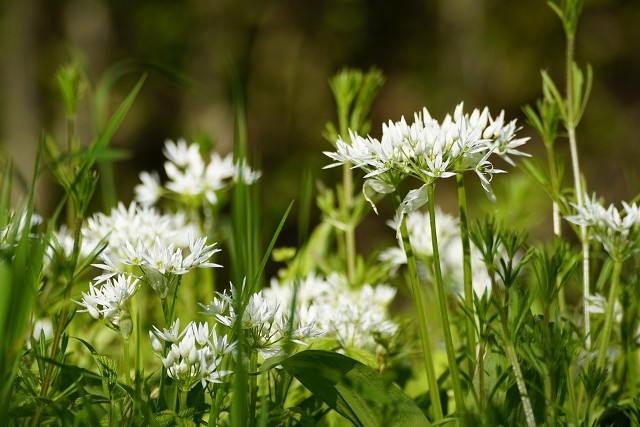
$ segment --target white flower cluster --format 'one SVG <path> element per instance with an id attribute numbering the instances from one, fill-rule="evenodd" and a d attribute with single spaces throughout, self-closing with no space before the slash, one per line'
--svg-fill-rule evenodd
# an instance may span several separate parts
<path id="1" fill-rule="evenodd" d="M 119 331 L 125 339 L 129 338 L 133 330 L 133 326 L 129 309 L 128 302 L 138 289 L 139 280 L 126 275 L 121 274 L 114 278 L 110 278 L 102 283 L 91 283 L 90 288 L 88 293 L 82 292 L 82 301 L 76 303 L 83 307 L 79 312 L 87 312 L 95 319 L 102 319 L 108 326 Z"/>
<path id="2" fill-rule="evenodd" d="M 164 165 L 165 170 L 168 180 L 164 186 L 160 183 L 160 178 L 156 173 L 142 172 L 140 176 L 141 183 L 135 187 L 136 199 L 139 203 L 148 206 L 156 204 L 162 196 L 166 196 L 176 199 L 188 201 L 190 205 L 200 205 L 205 201 L 212 205 L 218 205 L 220 192 L 226 189 L 235 181 L 242 180 L 245 184 L 250 185 L 260 178 L 261 172 L 252 170 L 245 164 L 234 164 L 232 154 L 222 157 L 217 153 L 211 154 L 208 164 L 202 156 L 198 144 L 187 144 L 183 138 L 175 143 L 167 139 L 163 152 L 167 160 Z"/>
<path id="3" fill-rule="evenodd" d="M 307 321 L 313 320 L 319 329 L 326 331 L 326 336 L 335 338 L 342 349 L 357 349 L 375 351 L 378 341 L 388 339 L 397 331 L 398 325 L 389 319 L 388 308 L 396 293 L 396 289 L 382 284 L 375 286 L 367 284 L 358 289 L 350 289 L 346 279 L 334 273 L 325 279 L 312 274 L 296 283 L 279 283 L 274 279 L 270 287 L 263 291 L 266 299 L 279 302 L 282 310 L 288 313 L 295 296 L 295 306 L 300 316 L 306 316 Z"/>
<path id="4" fill-rule="evenodd" d="M 564 218 L 572 223 L 589 227 L 593 237 L 600 242 L 612 258 L 620 260 L 626 259 L 640 248 L 640 207 L 635 203 L 630 205 L 623 201 L 623 210 L 619 211 L 612 203 L 606 209 L 593 193 L 592 198 L 584 197 L 584 206 L 571 204 L 576 210 L 576 214 Z"/>
<path id="5" fill-rule="evenodd" d="M 196 268 L 220 267 L 209 259 L 221 249 L 215 248 L 216 244 L 206 244 L 206 237 L 196 238 L 197 228 L 187 223 L 183 214 L 162 214 L 152 208 L 139 206 L 134 203 L 127 208 L 121 204 L 108 215 L 99 213 L 90 218 L 82 231 L 84 237 L 83 246 L 90 251 L 101 245 L 105 246 L 94 266 L 104 271 L 90 285 L 89 293 L 82 292 L 83 299 L 77 303 L 94 318 L 103 320 L 127 338 L 130 319 L 127 302 L 139 288 L 139 283 L 147 283 L 163 300 L 177 284 L 181 276 Z M 70 250 L 70 237 L 60 234 L 58 240 L 66 241 L 58 246 L 63 250 Z M 122 318 L 127 319 L 127 324 L 122 324 Z"/>
<path id="6" fill-rule="evenodd" d="M 181 247 L 186 247 L 189 243 L 188 236 L 198 234 L 198 228 L 193 224 L 189 222 L 185 214 L 181 212 L 173 213 L 163 213 L 152 207 L 141 206 L 134 202 L 127 207 L 121 202 L 109 214 L 97 213 L 88 219 L 82 229 L 83 241 L 83 246 L 91 250 L 102 242 L 108 244 L 103 252 L 111 258 L 120 258 L 125 256 L 124 250 L 126 242 L 138 242 L 147 247 L 153 246 L 158 238 L 166 245 L 172 244 Z"/>
<path id="7" fill-rule="evenodd" d="M 242 314 L 240 322 L 244 340 L 247 345 L 265 359 L 281 354 L 285 346 L 290 342 L 306 346 L 305 340 L 323 335 L 324 331 L 319 328 L 315 319 L 302 309 L 293 312 L 281 301 L 269 295 L 268 289 L 252 294 Z M 217 322 L 231 329 L 238 320 L 234 299 L 235 291 L 230 295 L 225 292 L 218 293 L 216 298 L 207 305 L 200 304 L 204 310 L 203 314 L 214 317 Z"/>
<path id="8" fill-rule="evenodd" d="M 178 387 L 183 391 L 188 391 L 199 382 L 205 389 L 208 384 L 221 383 L 221 379 L 233 372 L 219 369 L 224 355 L 234 351 L 236 343 L 230 343 L 226 334 L 218 337 L 214 329 L 210 329 L 207 323 L 190 322 L 180 333 L 180 322 L 177 318 L 170 328 L 161 330 L 154 326 L 149 333 L 154 352 L 161 359 L 169 377 L 177 381 Z M 165 352 L 165 343 L 170 344 L 169 350 Z"/>
<path id="9" fill-rule="evenodd" d="M 459 218 L 449 215 L 436 206 L 436 227 L 441 267 L 444 283 L 449 284 L 448 288 L 452 293 L 463 294 L 464 279 L 462 265 L 463 254 Z M 429 213 L 416 211 L 409 213 L 406 217 L 406 223 L 412 248 L 418 262 L 418 271 L 423 279 L 429 281 L 433 279 L 432 262 L 433 252 Z M 480 252 L 471 242 L 472 281 L 475 293 L 481 296 L 486 292 L 490 291 L 490 279 Z M 379 260 L 390 263 L 394 270 L 407 262 L 406 254 L 403 248 L 402 240 L 398 239 L 398 246 L 387 249 L 380 254 Z M 396 220 L 389 220 L 388 225 L 395 229 L 397 228 Z"/>
<path id="10" fill-rule="evenodd" d="M 505 172 L 494 168 L 488 158 L 494 153 L 513 165 L 512 156 L 527 156 L 517 149 L 526 142 L 529 138 L 515 138 L 516 127 L 515 120 L 505 124 L 504 111 L 493 119 L 487 108 L 474 110 L 470 115 L 463 112 L 463 106 L 461 102 L 455 109 L 453 116 L 447 115 L 441 123 L 433 119 L 426 108 L 414 115 L 414 122 L 409 125 L 403 117 L 399 122 L 390 122 L 382 127 L 382 136 L 380 140 L 369 136 L 365 138 L 350 131 L 351 144 L 339 139 L 336 143 L 337 152 L 324 152 L 336 162 L 326 167 L 350 164 L 365 171 L 365 182 L 363 189 L 366 198 L 370 201 L 371 191 L 386 194 L 393 192 L 401 180 L 408 176 L 412 176 L 425 183 L 430 183 L 437 178 L 447 178 L 466 171 L 475 171 L 489 197 L 494 198 L 490 185 L 493 174 Z M 411 193 L 405 203 L 412 202 L 412 207 L 406 211 L 414 210 L 426 202 L 426 191 L 424 187 L 417 193 Z"/>

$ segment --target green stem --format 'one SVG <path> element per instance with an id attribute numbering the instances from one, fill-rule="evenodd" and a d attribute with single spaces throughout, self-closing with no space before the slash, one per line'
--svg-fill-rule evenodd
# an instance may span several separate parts
<path id="1" fill-rule="evenodd" d="M 467 209 L 466 193 L 463 174 L 456 175 L 457 181 L 457 189 L 460 220 L 460 229 L 463 254 L 464 301 L 466 309 L 466 328 L 468 359 L 468 375 L 472 376 L 475 369 L 476 352 L 475 320 L 474 301 L 472 278 L 471 251 L 470 241 L 468 228 Z"/>
<path id="2" fill-rule="evenodd" d="M 485 351 L 485 342 L 481 339 L 478 354 L 477 368 L 478 378 L 478 394 L 479 408 L 481 413 L 484 413 L 485 409 L 485 394 L 484 390 L 485 386 L 484 357 Z"/>
<path id="3" fill-rule="evenodd" d="M 510 339 L 505 342 L 505 348 L 507 357 L 514 371 L 514 374 L 516 378 L 516 382 L 519 392 L 525 415 L 526 422 L 529 427 L 536 427 L 536 422 L 524 379 L 513 343 Z M 503 334 L 505 330 L 508 335 L 508 330 L 503 327 Z"/>
<path id="4" fill-rule="evenodd" d="M 129 385 L 131 384 L 130 367 L 130 346 L 128 338 L 123 338 L 123 369 L 125 384 Z"/>
<path id="5" fill-rule="evenodd" d="M 427 186 L 428 194 L 428 207 L 430 219 L 430 227 L 432 240 L 433 262 L 435 281 L 435 285 L 445 344 L 450 373 L 456 405 L 456 410 L 463 415 L 465 411 L 465 405 L 455 352 L 451 333 L 448 309 L 441 269 L 436 227 L 435 208 L 435 184 L 430 182 Z"/>
<path id="6" fill-rule="evenodd" d="M 614 259 L 614 265 L 612 275 L 612 279 L 605 316 L 605 321 L 602 334 L 602 340 L 599 347 L 599 351 L 597 361 L 597 368 L 603 368 L 606 360 L 607 351 L 609 350 L 609 346 L 615 315 L 615 306 L 617 299 L 620 277 L 622 266 L 622 261 L 618 259 Z"/>
<path id="7" fill-rule="evenodd" d="M 52 360 L 57 360 L 60 344 L 70 309 L 75 311 L 75 306 L 71 306 L 68 302 L 70 298 L 75 276 L 75 272 L 80 251 L 81 239 L 81 235 L 82 217 L 77 217 L 74 222 L 73 232 L 74 240 L 73 244 L 71 264 L 68 268 L 65 287 L 63 297 L 64 305 L 59 313 L 50 355 Z M 52 380 L 54 368 L 54 364 L 50 363 L 47 367 L 40 392 L 40 398 L 46 397 Z M 42 410 L 43 406 L 38 406 L 32 422 L 32 426 L 39 426 L 42 415 Z"/>
<path id="8" fill-rule="evenodd" d="M 440 421 L 443 417 L 442 408 L 431 349 L 427 315 L 424 303 L 415 257 L 411 243 L 405 217 L 403 216 L 400 226 L 400 229 L 404 252 L 407 258 L 407 263 L 414 303 L 416 307 L 420 333 L 425 368 L 432 405 L 434 418 L 434 421 Z M 397 210 L 401 202 L 401 197 L 397 191 L 393 195 L 394 203 Z"/>
<path id="9" fill-rule="evenodd" d="M 502 292 L 494 279 L 492 273 L 492 293 L 494 298 L 499 309 L 499 313 L 500 323 L 505 353 L 508 361 L 512 367 L 514 373 L 524 412 L 526 421 L 528 427 L 536 427 L 536 423 L 534 414 L 526 385 L 517 356 L 515 348 L 508 324 L 508 318 L 506 312 L 506 307 L 503 301 Z"/>
<path id="10" fill-rule="evenodd" d="M 219 414 L 220 403 L 218 400 L 218 391 L 221 386 L 217 384 L 211 384 L 212 390 L 210 394 L 211 403 L 208 421 L 208 426 L 217 426 L 218 422 Z"/>
<path id="11" fill-rule="evenodd" d="M 345 234 L 345 249 L 347 261 L 347 275 L 350 285 L 354 287 L 356 272 L 356 253 L 355 228 L 352 222 L 351 218 L 353 206 L 353 176 L 350 164 L 343 164 L 343 190 L 344 192 L 343 221 L 346 227 Z"/>
<path id="12" fill-rule="evenodd" d="M 180 388 L 178 392 L 179 394 L 179 411 L 183 411 L 188 408 L 187 407 L 187 399 L 188 391 L 184 391 Z"/>
<path id="13" fill-rule="evenodd" d="M 584 192 L 582 184 L 576 137 L 576 120 L 574 108 L 573 77 L 573 66 L 575 50 L 575 41 L 573 35 L 567 35 L 566 64 L 566 102 L 567 116 L 565 126 L 567 128 L 572 165 L 575 191 L 577 203 L 579 207 L 584 206 Z M 583 269 L 583 311 L 585 335 L 585 343 L 587 350 L 591 347 L 591 334 L 590 319 L 587 302 L 590 296 L 590 266 L 589 268 L 590 250 L 586 225 L 580 225 L 580 239 L 582 247 Z"/>
<path id="14" fill-rule="evenodd" d="M 257 380 L 258 376 L 256 375 L 257 367 L 257 352 L 251 351 L 249 363 L 249 421 L 249 426 L 252 427 L 256 426 L 257 416 L 256 412 L 257 398 Z"/>
<path id="15" fill-rule="evenodd" d="M 556 422 L 557 413 L 556 408 L 556 401 L 555 397 L 556 391 L 554 385 L 554 378 L 550 375 L 545 375 L 543 379 L 546 408 L 545 414 L 546 418 L 546 424 L 550 426 L 558 424 Z M 544 323 L 544 343 L 545 349 L 544 353 L 547 366 L 553 366 L 554 362 L 551 358 L 553 350 L 552 346 L 550 322 L 551 314 L 551 307 L 549 303 L 545 305 L 543 321 Z"/>
<path id="16" fill-rule="evenodd" d="M 556 166 L 555 153 L 553 147 L 553 141 L 545 142 L 548 163 L 550 184 L 553 196 L 552 206 L 553 212 L 553 231 L 555 236 L 561 237 L 562 233 L 561 228 L 561 215 L 558 200 L 560 196 L 560 186 L 558 180 L 558 174 Z"/>

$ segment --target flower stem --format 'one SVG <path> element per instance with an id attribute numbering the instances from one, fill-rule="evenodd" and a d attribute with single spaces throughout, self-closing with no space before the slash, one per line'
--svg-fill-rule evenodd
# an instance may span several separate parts
<path id="1" fill-rule="evenodd" d="M 536 423 L 534 414 L 526 385 L 517 356 L 509 328 L 508 321 L 508 316 L 506 312 L 506 308 L 502 296 L 502 291 L 498 286 L 492 273 L 492 294 L 496 301 L 499 311 L 500 323 L 505 353 L 509 363 L 512 367 L 516 379 L 516 383 L 520 396 L 527 424 L 528 427 L 536 427 Z"/>
<path id="2" fill-rule="evenodd" d="M 512 340 L 509 338 L 505 343 L 505 348 L 507 357 L 514 371 L 514 375 L 516 376 L 516 382 L 521 399 L 525 415 L 526 422 L 529 427 L 536 427 L 536 423 L 535 418 L 524 379 Z M 508 330 L 503 327 L 503 334 L 505 331 L 508 335 Z"/>
<path id="3" fill-rule="evenodd" d="M 574 95 L 573 91 L 575 42 L 573 35 L 567 34 L 566 62 L 566 101 L 567 117 L 565 125 L 568 135 L 577 205 L 580 207 L 584 206 L 584 192 L 583 188 L 577 147 L 576 132 L 576 113 L 574 110 Z M 582 247 L 583 287 L 583 311 L 585 335 L 585 343 L 587 350 L 591 347 L 591 336 L 590 317 L 587 302 L 590 296 L 590 277 L 589 273 L 590 269 L 590 250 L 586 225 L 580 225 L 580 239 Z"/>
<path id="4" fill-rule="evenodd" d="M 217 384 L 212 384 L 213 389 L 210 394 L 211 402 L 210 411 L 208 421 L 208 425 L 213 426 L 218 426 L 218 421 L 220 409 L 220 405 L 221 403 L 218 398 L 221 393 L 221 385 Z"/>
<path id="5" fill-rule="evenodd" d="M 257 379 L 258 377 L 256 373 L 257 369 L 257 360 L 258 356 L 256 351 L 251 351 L 249 362 L 249 426 L 254 427 L 258 418 L 256 413 L 257 401 Z"/>
<path id="6" fill-rule="evenodd" d="M 460 230 L 463 253 L 463 270 L 464 292 L 464 301 L 466 309 L 466 331 L 467 341 L 468 363 L 467 373 L 472 376 L 475 369 L 475 361 L 476 357 L 475 352 L 476 348 L 475 325 L 475 317 L 472 278 L 471 253 L 467 214 L 467 208 L 466 193 L 463 174 L 457 174 L 457 188 L 460 222 Z"/>
<path id="7" fill-rule="evenodd" d="M 612 275 L 612 279 L 605 316 L 605 321 L 602 334 L 602 340 L 599 349 L 597 361 L 597 368 L 603 368 L 607 353 L 609 349 L 610 338 L 612 331 L 615 314 L 615 305 L 617 298 L 621 271 L 622 269 L 622 261 L 618 259 L 614 259 L 614 265 Z"/>
<path id="8" fill-rule="evenodd" d="M 123 338 L 123 369 L 125 384 L 129 385 L 131 384 L 130 367 L 130 351 L 129 338 Z"/>
<path id="9" fill-rule="evenodd" d="M 433 262 L 436 292 L 445 343 L 445 346 L 453 389 L 456 406 L 456 410 L 462 414 L 465 412 L 465 405 L 452 337 L 451 333 L 448 310 L 445 293 L 441 269 L 436 228 L 435 207 L 435 184 L 430 182 L 427 186 L 428 194 L 428 202 L 427 202 L 429 213 L 433 255 Z"/>
<path id="10" fill-rule="evenodd" d="M 414 302 L 417 312 L 424 362 L 433 411 L 434 421 L 440 421 L 443 417 L 442 408 L 434 366 L 433 357 L 431 353 L 430 339 L 426 313 L 423 296 L 417 269 L 416 260 L 410 240 L 405 218 L 403 215 L 400 226 L 400 229 L 404 252 L 407 258 L 407 263 Z M 401 198 L 397 190 L 393 196 L 395 207 L 397 209 L 401 202 Z"/>
<path id="11" fill-rule="evenodd" d="M 178 392 L 179 394 L 179 411 L 183 411 L 188 408 L 187 407 L 187 397 L 188 391 L 184 391 L 180 388 Z"/>
<path id="12" fill-rule="evenodd" d="M 347 275 L 350 285 L 354 287 L 356 271 L 356 254 L 355 229 L 352 223 L 351 218 L 353 206 L 353 176 L 350 164 L 347 163 L 343 165 L 343 190 L 344 194 L 343 207 L 343 220 L 346 226 L 345 233 L 345 249 L 347 261 Z"/>

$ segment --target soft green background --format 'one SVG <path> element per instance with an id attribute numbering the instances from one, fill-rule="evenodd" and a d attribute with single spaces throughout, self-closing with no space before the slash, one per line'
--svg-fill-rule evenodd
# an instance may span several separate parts
<path id="1" fill-rule="evenodd" d="M 166 138 L 193 137 L 204 132 L 213 137 L 222 152 L 231 150 L 233 123 L 228 70 L 231 63 L 244 79 L 247 98 L 250 143 L 264 172 L 265 223 L 274 225 L 292 198 L 298 196 L 301 172 L 308 168 L 329 184 L 338 180 L 339 172 L 320 170 L 329 161 L 320 152 L 331 147 L 320 135 L 326 122 L 334 119 L 333 101 L 326 80 L 343 66 L 381 68 L 388 80 L 374 106 L 372 135 L 379 136 L 381 121 L 396 120 L 425 106 L 439 118 L 464 99 L 466 108 L 488 106 L 496 113 L 503 108 L 523 125 L 522 105 L 534 102 L 540 92 L 540 69 L 546 69 L 563 88 L 564 38 L 559 21 L 543 0 L 417 0 L 392 2 L 387 0 L 190 0 L 107 1 L 103 0 L 4 0 L 0 5 L 0 140 L 24 174 L 31 170 L 38 133 L 43 129 L 63 140 L 63 117 L 52 76 L 59 65 L 73 57 L 82 60 L 93 83 L 111 66 L 123 60 L 134 60 L 151 73 L 141 94 L 114 140 L 114 145 L 131 150 L 131 160 L 118 164 L 117 177 L 121 198 L 128 202 L 139 170 L 161 169 L 161 147 Z M 586 0 L 577 40 L 577 61 L 593 64 L 595 77 L 592 98 L 578 131 L 581 159 L 590 187 L 611 201 L 631 198 L 638 192 L 637 165 L 640 154 L 640 0 Z M 495 178 L 496 185 L 520 183 L 520 198 L 506 198 L 512 217 L 540 223 L 537 234 L 549 235 L 547 202 L 513 173 Z M 394 238 L 377 217 L 365 222 L 361 238 Z M 139 76 L 137 72 L 118 82 L 113 98 L 115 107 Z M 41 211 L 47 212 L 57 193 L 43 184 L 38 201 Z M 86 104 L 80 118 L 80 132 L 86 143 L 91 131 Z M 441 203 L 450 206 L 449 187 L 438 187 Z M 527 151 L 542 154 L 541 144 L 534 138 Z M 389 215 L 389 206 L 383 206 L 383 215 Z M 567 151 L 564 140 L 559 151 Z"/>

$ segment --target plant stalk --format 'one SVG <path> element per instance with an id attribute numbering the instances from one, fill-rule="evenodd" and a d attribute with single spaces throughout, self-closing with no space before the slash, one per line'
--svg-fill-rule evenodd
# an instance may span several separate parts
<path id="1" fill-rule="evenodd" d="M 573 173 L 575 193 L 578 206 L 584 207 L 584 192 L 582 184 L 575 129 L 576 127 L 576 121 L 574 108 L 573 77 L 573 66 L 575 50 L 575 40 L 572 34 L 568 34 L 567 39 L 566 62 L 566 97 L 567 119 L 565 126 L 567 128 Z M 591 346 L 591 337 L 590 316 L 588 311 L 587 302 L 590 296 L 590 250 L 586 225 L 580 225 L 580 239 L 582 248 L 583 286 L 583 309 L 585 340 L 585 344 L 587 351 Z"/>
<path id="2" fill-rule="evenodd" d="M 410 240 L 408 229 L 406 223 L 406 217 L 403 216 L 400 226 L 400 230 L 403 247 L 406 257 L 414 303 L 416 307 L 420 333 L 425 368 L 432 405 L 434 418 L 434 422 L 443 419 L 442 406 L 434 366 L 433 357 L 431 352 L 430 337 L 425 306 L 414 253 Z M 401 197 L 397 191 L 393 195 L 394 203 L 397 210 L 401 202 Z"/>
<path id="3" fill-rule="evenodd" d="M 499 289 L 492 273 L 492 293 L 495 299 L 499 309 L 499 314 L 502 336 L 504 343 L 505 354 L 509 362 L 513 369 L 525 416 L 528 427 L 537 427 L 532 406 L 517 355 L 511 334 L 509 328 L 507 314 L 505 310 L 506 308 L 503 301 L 501 289 Z"/>
<path id="4" fill-rule="evenodd" d="M 468 360 L 468 366 L 467 371 L 470 377 L 475 370 L 476 348 L 474 300 L 472 278 L 471 250 L 468 226 L 466 192 L 463 174 L 456 174 L 460 224 L 460 230 L 463 253 L 463 271 L 464 293 L 464 301 L 466 309 L 466 329 Z"/>
<path id="5" fill-rule="evenodd" d="M 428 194 L 428 202 L 427 202 L 430 220 L 430 227 L 432 240 L 433 262 L 436 292 L 445 343 L 447 357 L 456 405 L 456 410 L 463 415 L 465 411 L 465 405 L 455 352 L 451 333 L 448 310 L 441 269 L 436 227 L 435 208 L 435 184 L 430 182 L 427 186 Z"/>
<path id="6" fill-rule="evenodd" d="M 356 272 L 356 253 L 355 230 L 351 220 L 353 205 L 353 176 L 350 164 L 346 163 L 343 166 L 343 190 L 344 194 L 343 207 L 343 220 L 345 224 L 345 249 L 347 261 L 347 275 L 350 285 L 354 287 Z"/>
<path id="7" fill-rule="evenodd" d="M 129 385 L 131 384 L 130 367 L 130 344 L 128 338 L 123 338 L 123 369 L 125 384 Z"/>
<path id="8" fill-rule="evenodd" d="M 605 316 L 605 321 L 602 334 L 602 340 L 599 347 L 599 351 L 597 361 L 597 368 L 603 368 L 605 363 L 614 321 L 615 315 L 615 305 L 617 300 L 620 278 L 622 267 L 622 260 L 618 259 L 614 259 L 614 263 L 612 275 L 612 280 L 608 298 L 607 306 Z"/>

